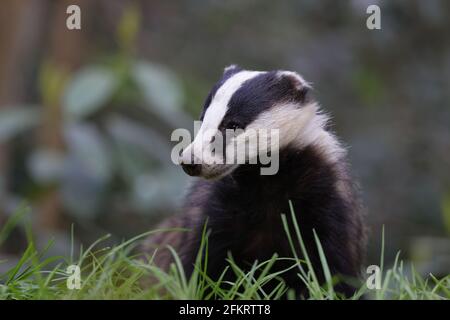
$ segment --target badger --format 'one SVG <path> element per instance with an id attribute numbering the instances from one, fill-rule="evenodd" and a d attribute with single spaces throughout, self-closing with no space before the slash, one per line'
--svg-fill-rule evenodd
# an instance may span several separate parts
<path id="1" fill-rule="evenodd" d="M 319 239 L 331 273 L 339 280 L 334 287 L 336 291 L 346 296 L 352 295 L 356 289 L 347 279 L 358 279 L 364 258 L 366 231 L 364 221 L 365 211 L 360 200 L 359 189 L 351 176 L 346 158 L 346 150 L 331 131 L 328 117 L 311 96 L 311 86 L 298 73 L 290 71 L 247 71 L 234 64 L 225 68 L 221 78 L 213 87 L 206 99 L 200 117 L 201 124 L 200 131 L 210 130 L 220 133 L 227 129 L 241 131 L 236 137 L 243 136 L 249 130 L 270 129 L 279 130 L 278 149 L 269 151 L 278 156 L 278 170 L 271 174 L 261 174 L 261 169 L 266 166 L 257 161 L 250 162 L 261 155 L 248 139 L 247 147 L 252 150 L 244 163 L 230 163 L 225 161 L 213 163 L 196 162 L 198 151 L 204 155 L 212 152 L 211 145 L 214 139 L 206 139 L 198 133 L 193 142 L 180 154 L 180 164 L 188 175 L 197 177 L 188 190 L 181 212 L 160 224 L 160 229 L 169 231 L 156 234 L 145 240 L 144 251 L 154 253 L 153 263 L 167 270 L 174 259 L 167 247 L 172 246 L 180 257 L 184 270 L 188 276 L 192 273 L 200 248 L 205 226 L 208 231 L 207 275 L 212 279 L 233 279 L 233 271 L 223 273 L 230 257 L 242 270 L 247 270 L 256 261 L 263 262 L 276 254 L 280 257 L 303 257 L 301 247 L 291 247 L 280 214 L 293 212 L 301 233 L 302 239 L 315 273 L 321 282 L 325 280 L 315 234 Z M 298 275 L 299 270 L 295 268 L 280 274 L 287 287 L 294 289 L 298 296 L 306 297 L 308 293 L 305 285 Z M 286 263 L 276 262 L 273 267 L 276 271 L 287 267 Z M 175 231 L 174 228 L 188 228 L 188 232 Z M 226 151 L 229 142 L 224 142 Z"/>

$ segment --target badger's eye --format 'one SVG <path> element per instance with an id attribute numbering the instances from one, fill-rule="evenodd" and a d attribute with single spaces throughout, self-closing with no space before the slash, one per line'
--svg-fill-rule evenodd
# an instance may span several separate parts
<path id="1" fill-rule="evenodd" d="M 228 129 L 235 130 L 239 129 L 243 129 L 242 125 L 240 123 L 233 121 L 231 121 L 227 123 L 226 128 Z"/>

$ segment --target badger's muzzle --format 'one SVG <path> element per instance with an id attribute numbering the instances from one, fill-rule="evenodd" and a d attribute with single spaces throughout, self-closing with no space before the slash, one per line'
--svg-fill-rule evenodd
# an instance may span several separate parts
<path id="1" fill-rule="evenodd" d="M 201 172 L 201 164 L 195 164 L 185 163 L 181 163 L 182 168 L 186 174 L 187 174 L 191 176 L 199 176 Z"/>

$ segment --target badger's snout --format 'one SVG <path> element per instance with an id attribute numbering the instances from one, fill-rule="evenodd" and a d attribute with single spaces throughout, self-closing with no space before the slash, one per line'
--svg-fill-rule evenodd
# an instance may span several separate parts
<path id="1" fill-rule="evenodd" d="M 190 175 L 191 176 L 199 176 L 201 172 L 201 164 L 189 163 L 181 163 L 182 168 L 186 174 Z"/>
<path id="2" fill-rule="evenodd" d="M 188 146 L 186 150 L 184 150 L 182 154 L 179 162 L 182 168 L 185 173 L 191 176 L 199 176 L 201 173 L 202 169 L 202 165 L 194 155 L 193 152 L 193 148 L 192 144 Z"/>

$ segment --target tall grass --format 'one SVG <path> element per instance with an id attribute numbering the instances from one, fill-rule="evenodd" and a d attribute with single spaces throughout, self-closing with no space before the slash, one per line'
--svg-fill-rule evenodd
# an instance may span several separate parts
<path id="1" fill-rule="evenodd" d="M 70 254 L 66 257 L 46 257 L 46 253 L 52 242 L 41 250 L 37 249 L 28 227 L 28 246 L 16 264 L 0 276 L 0 299 L 259 299 L 297 298 L 295 292 L 282 281 L 282 274 L 293 269 L 298 269 L 298 280 L 304 283 L 308 291 L 308 299 L 343 299 L 334 289 L 337 280 L 331 273 L 320 240 L 314 231 L 314 235 L 325 281 L 321 283 L 313 268 L 301 236 L 300 230 L 291 206 L 291 211 L 293 234 L 289 231 L 288 218 L 282 214 L 282 222 L 293 253 L 292 258 L 280 257 L 275 253 L 268 261 L 255 261 L 249 270 L 242 270 L 229 255 L 228 264 L 218 281 L 212 281 L 205 272 L 208 261 L 208 230 L 204 227 L 201 245 L 192 275 L 187 277 L 178 254 L 174 249 L 170 248 L 175 261 L 168 270 L 163 270 L 154 265 L 154 256 L 149 256 L 144 259 L 135 253 L 140 240 L 161 230 L 147 232 L 115 246 L 109 247 L 103 244 L 109 236 L 102 237 L 86 249 L 80 248 L 79 252 L 75 254 L 73 245 Z M 351 299 L 359 299 L 363 294 L 366 299 L 450 299 L 450 274 L 439 280 L 431 274 L 425 277 L 416 272 L 413 266 L 407 267 L 397 254 L 393 267 L 386 269 L 384 265 L 384 232 L 380 264 L 382 276 L 381 288 L 377 290 L 369 290 L 363 282 L 359 289 Z M 81 289 L 68 290 L 67 281 L 70 275 L 66 272 L 68 265 L 78 265 L 81 270 Z M 25 211 L 22 207 L 0 230 L 0 245 L 23 216 Z M 285 270 L 274 272 L 271 267 L 278 261 L 291 262 Z M 227 272 L 233 272 L 236 276 L 233 282 L 224 279 Z M 274 283 L 269 293 L 264 287 L 268 282 Z M 296 245 L 301 249 L 302 258 L 296 255 Z M 187 230 L 177 230 L 182 233 Z"/>

